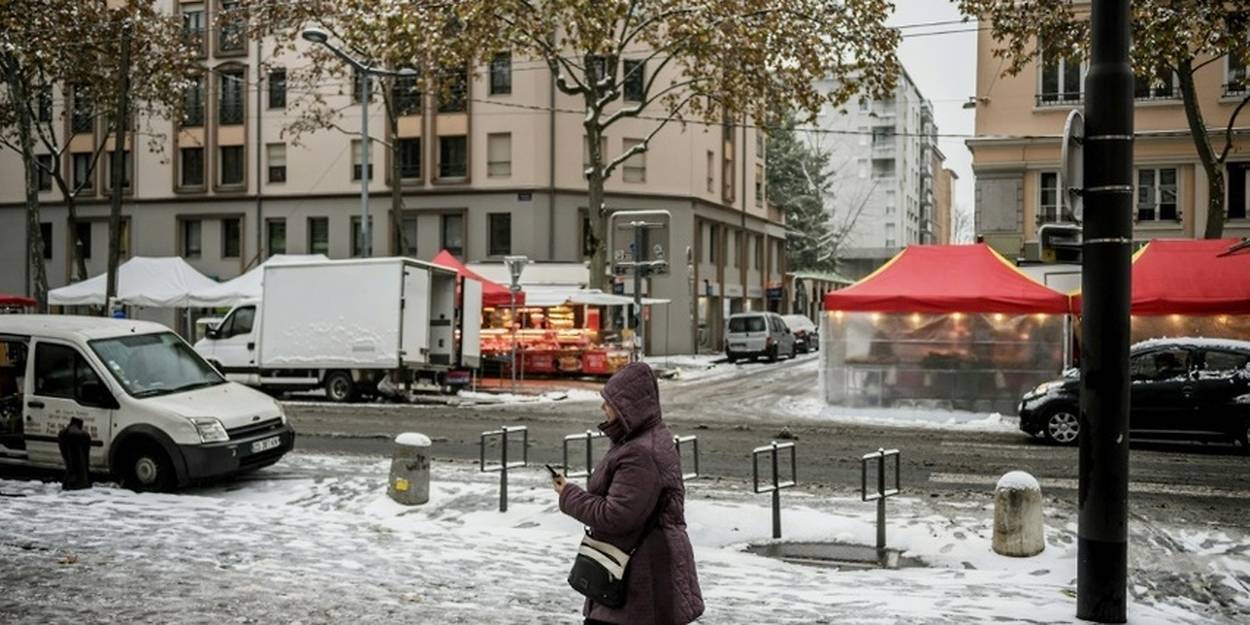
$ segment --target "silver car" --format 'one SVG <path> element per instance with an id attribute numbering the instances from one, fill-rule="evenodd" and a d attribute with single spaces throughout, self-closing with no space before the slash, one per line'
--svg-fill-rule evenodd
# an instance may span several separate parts
<path id="1" fill-rule="evenodd" d="M 753 312 L 733 314 L 728 318 L 726 340 L 726 354 L 729 361 L 733 362 L 739 359 L 765 357 L 771 362 L 776 361 L 781 354 L 794 359 L 796 352 L 796 346 L 794 336 L 780 315 L 770 312 Z"/>

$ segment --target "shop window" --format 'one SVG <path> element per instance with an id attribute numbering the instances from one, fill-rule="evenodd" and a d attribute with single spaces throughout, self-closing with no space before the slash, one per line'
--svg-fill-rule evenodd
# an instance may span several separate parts
<path id="1" fill-rule="evenodd" d="M 492 213 L 487 216 L 488 220 L 489 256 L 502 256 L 511 254 L 511 213 Z"/>
<path id="2" fill-rule="evenodd" d="M 464 237 L 463 229 L 464 219 L 463 215 L 459 214 L 445 214 L 441 216 L 441 247 L 457 257 L 463 257 L 464 253 L 464 249 L 463 245 Z"/>
<path id="3" fill-rule="evenodd" d="M 286 219 L 266 219 L 266 228 L 267 252 L 268 256 L 287 253 L 287 246 Z"/>
<path id="4" fill-rule="evenodd" d="M 241 228 L 242 224 L 241 219 L 238 218 L 222 219 L 221 224 L 222 252 L 222 258 L 239 258 L 241 255 Z"/>
<path id="5" fill-rule="evenodd" d="M 361 219 L 358 215 L 351 218 L 351 257 L 364 257 L 365 237 L 361 229 Z M 373 226 L 372 217 L 370 216 L 368 221 L 369 229 L 369 238 L 373 238 Z"/>
<path id="6" fill-rule="evenodd" d="M 308 234 L 308 244 L 307 249 L 310 254 L 329 254 L 329 221 L 327 217 L 310 217 L 307 222 Z"/>
<path id="7" fill-rule="evenodd" d="M 199 258 L 202 254 L 202 223 L 200 220 L 190 219 L 181 221 L 182 229 L 181 235 L 182 243 L 182 256 L 186 258 Z"/>

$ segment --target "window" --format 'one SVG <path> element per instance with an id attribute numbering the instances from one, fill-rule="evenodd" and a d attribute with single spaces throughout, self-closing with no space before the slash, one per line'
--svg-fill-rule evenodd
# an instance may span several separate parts
<path id="1" fill-rule="evenodd" d="M 397 115 L 402 116 L 417 114 L 422 111 L 422 93 L 419 88 L 419 77 L 406 75 L 394 78 L 392 90 L 392 97 Z"/>
<path id="2" fill-rule="evenodd" d="M 250 334 L 254 326 L 255 316 L 255 306 L 247 306 L 238 308 L 221 323 L 220 330 L 220 338 L 229 338 L 235 336 Z"/>
<path id="3" fill-rule="evenodd" d="M 589 217 L 588 211 L 584 208 L 579 208 L 580 233 L 581 251 L 581 259 L 585 260 L 589 258 L 593 255 L 593 232 Z"/>
<path id="4" fill-rule="evenodd" d="M 626 138 L 623 143 L 623 152 L 627 152 L 637 147 L 640 151 L 626 159 L 623 164 L 623 179 L 625 182 L 640 183 L 646 181 L 646 154 L 644 142 L 640 139 L 630 139 Z"/>
<path id="5" fill-rule="evenodd" d="M 511 133 L 495 133 L 488 135 L 488 166 L 487 171 L 488 177 L 507 177 L 511 175 Z"/>
<path id="6" fill-rule="evenodd" d="M 133 170 L 133 164 L 130 151 L 124 149 L 122 154 L 123 164 L 123 170 L 122 175 L 123 179 L 122 186 L 122 190 L 130 189 Z M 107 184 L 111 188 L 113 178 L 113 152 L 111 150 L 101 157 L 107 160 Z"/>
<path id="7" fill-rule="evenodd" d="M 405 256 L 414 257 L 418 256 L 418 222 L 416 216 L 411 216 L 402 218 L 401 227 L 401 248 Z"/>
<path id="8" fill-rule="evenodd" d="M 93 154 L 89 153 L 75 153 L 71 155 L 72 175 L 72 182 L 75 189 L 90 190 L 94 188 L 93 169 L 94 169 Z"/>
<path id="9" fill-rule="evenodd" d="M 422 178 L 421 159 L 421 138 L 406 138 L 398 140 L 400 178 L 405 180 L 418 179 Z"/>
<path id="10" fill-rule="evenodd" d="M 439 140 L 439 178 L 462 178 L 467 176 L 467 145 L 465 136 L 441 136 Z"/>
<path id="11" fill-rule="evenodd" d="M 1138 355 L 1132 358 L 1130 364 L 1131 378 L 1132 382 L 1154 382 L 1178 380 L 1189 378 L 1189 351 L 1182 348 L 1172 348 Z"/>
<path id="12" fill-rule="evenodd" d="M 867 159 L 862 158 L 857 160 L 857 174 L 859 178 L 864 179 L 868 178 L 868 171 L 869 171 Z"/>
<path id="13" fill-rule="evenodd" d="M 1179 220 L 1179 214 L 1177 202 L 1178 193 L 1177 180 L 1177 170 L 1173 168 L 1161 168 L 1157 169 L 1138 169 L 1137 174 L 1137 221 L 1148 221 Z"/>
<path id="14" fill-rule="evenodd" d="M 1244 59 L 1236 59 L 1231 54 L 1226 57 L 1226 78 L 1224 88 L 1224 94 L 1227 96 L 1241 96 L 1246 94 L 1250 89 L 1250 68 Z"/>
<path id="15" fill-rule="evenodd" d="M 755 168 L 755 177 L 754 181 L 755 195 L 755 203 L 758 207 L 763 205 L 764 187 L 764 170 L 762 165 L 756 163 Z"/>
<path id="16" fill-rule="evenodd" d="M 764 236 L 755 236 L 754 239 L 755 243 L 754 244 L 753 265 L 754 269 L 758 270 L 762 269 L 763 251 L 763 246 Z"/>
<path id="17" fill-rule="evenodd" d="M 706 154 L 706 191 L 710 193 L 715 193 L 715 156 L 713 150 L 708 150 Z"/>
<path id="18" fill-rule="evenodd" d="M 1052 223 L 1058 221 L 1059 209 L 1059 200 L 1057 172 L 1047 171 L 1040 173 L 1040 193 L 1037 220 L 1039 224 Z"/>
<path id="19" fill-rule="evenodd" d="M 497 54 L 491 61 L 490 66 L 490 95 L 503 95 L 510 94 L 512 90 L 511 59 L 510 53 Z"/>
<path id="20" fill-rule="evenodd" d="M 511 213 L 490 213 L 488 217 L 488 243 L 489 249 L 488 254 L 492 256 L 501 256 L 511 254 Z"/>
<path id="21" fill-rule="evenodd" d="M 741 231 L 734 231 L 732 237 L 729 238 L 730 248 L 727 255 L 729 261 L 733 267 L 741 267 L 741 256 L 743 248 L 742 239 L 743 235 Z"/>
<path id="22" fill-rule="evenodd" d="M 39 191 L 50 191 L 52 188 L 52 180 L 51 171 L 53 164 L 52 155 L 48 154 L 41 154 L 36 156 L 37 164 L 37 187 Z"/>
<path id="23" fill-rule="evenodd" d="M 1056 60 L 1050 58 L 1042 65 L 1038 99 L 1038 104 L 1078 102 L 1082 99 L 1083 94 L 1082 75 L 1082 65 L 1079 57 L 1069 57 Z"/>
<path id="24" fill-rule="evenodd" d="M 867 98 L 860 97 L 858 101 L 858 110 L 861 112 L 869 112 L 871 103 Z"/>
<path id="25" fill-rule="evenodd" d="M 51 86 L 45 86 L 38 89 L 37 98 L 37 107 L 36 118 L 38 122 L 51 122 L 53 115 L 53 95 Z"/>
<path id="26" fill-rule="evenodd" d="M 270 70 L 268 78 L 268 108 L 275 109 L 284 109 L 286 106 L 287 90 L 287 76 L 285 68 Z"/>
<path id="27" fill-rule="evenodd" d="M 365 255 L 364 251 L 366 240 L 365 236 L 361 228 L 361 220 L 360 216 L 353 216 L 351 219 L 351 244 L 350 248 L 352 257 L 361 257 Z M 372 217 L 370 216 L 368 220 L 369 231 L 368 238 L 372 239 L 374 235 Z"/>
<path id="28" fill-rule="evenodd" d="M 79 221 L 75 224 L 76 228 L 75 246 L 77 255 L 85 260 L 90 260 L 92 255 L 92 223 L 88 222 Z"/>
<path id="29" fill-rule="evenodd" d="M 614 71 L 615 68 L 609 68 L 608 59 L 601 55 L 587 55 L 586 71 L 588 78 L 591 83 L 598 83 L 601 79 L 610 75 L 610 70 Z"/>
<path id="30" fill-rule="evenodd" d="M 361 167 L 365 154 L 362 153 L 360 140 L 352 140 L 352 150 L 353 154 L 352 161 L 352 180 L 357 181 L 361 180 Z M 369 180 L 372 180 L 374 167 L 371 157 L 368 165 L 367 174 Z M 372 157 L 372 152 L 368 156 Z"/>
<path id="31" fill-rule="evenodd" d="M 219 148 L 220 166 L 220 179 L 219 184 L 223 186 L 242 185 L 244 181 L 244 155 L 242 146 L 224 146 Z"/>
<path id="32" fill-rule="evenodd" d="M 285 219 L 266 219 L 266 228 L 267 254 L 270 256 L 277 254 L 285 254 L 287 251 L 286 236 L 286 223 Z"/>
<path id="33" fill-rule="evenodd" d="M 327 217 L 312 217 L 307 220 L 308 228 L 308 253 L 313 254 L 328 254 L 329 248 L 329 222 Z"/>
<path id="34" fill-rule="evenodd" d="M 625 60 L 623 64 L 624 76 L 624 83 L 623 87 L 624 95 L 624 100 L 634 102 L 643 102 L 645 98 L 646 65 L 645 61 L 635 60 Z"/>
<path id="35" fill-rule="evenodd" d="M 40 222 L 40 231 L 43 247 L 43 258 L 50 261 L 53 257 L 53 228 L 51 223 L 47 222 Z"/>
<path id="36" fill-rule="evenodd" d="M 1135 98 L 1139 99 L 1154 100 L 1173 99 L 1179 97 L 1179 88 L 1177 84 L 1177 78 L 1170 68 L 1162 67 L 1147 76 L 1135 76 Z"/>
<path id="37" fill-rule="evenodd" d="M 205 115 L 205 85 L 203 76 L 197 76 L 191 79 L 191 83 L 183 93 L 183 114 L 182 127 L 198 127 L 203 126 Z"/>
<path id="38" fill-rule="evenodd" d="M 220 125 L 243 125 L 245 101 L 244 103 L 245 85 L 244 73 L 242 69 L 230 69 L 219 73 L 219 100 L 218 121 Z"/>
<path id="39" fill-rule="evenodd" d="M 885 247 L 892 248 L 897 246 L 897 241 L 892 238 L 887 238 L 885 242 Z"/>
<path id="40" fill-rule="evenodd" d="M 711 225 L 709 229 L 708 248 L 708 262 L 717 263 L 719 254 L 721 229 L 719 225 Z"/>
<path id="41" fill-rule="evenodd" d="M 267 159 L 268 182 L 273 183 L 281 183 L 286 182 L 287 178 L 286 155 L 285 144 L 280 143 L 266 145 Z"/>
<path id="42" fill-rule="evenodd" d="M 181 187 L 202 187 L 204 183 L 204 149 L 200 147 L 180 148 L 179 153 L 179 182 Z"/>
<path id="43" fill-rule="evenodd" d="M 757 158 L 763 159 L 765 156 L 766 143 L 767 139 L 766 135 L 762 129 L 757 128 L 755 134 L 755 154 Z"/>
<path id="44" fill-rule="evenodd" d="M 872 164 L 872 175 L 873 179 L 891 178 L 895 176 L 895 167 L 896 163 L 894 159 L 873 159 Z"/>
<path id="45" fill-rule="evenodd" d="M 464 252 L 463 241 L 463 215 L 459 214 L 445 214 L 441 216 L 441 247 L 457 257 L 462 257 Z"/>
<path id="46" fill-rule="evenodd" d="M 94 129 L 94 109 L 90 98 L 85 89 L 75 86 L 72 91 L 71 132 L 76 134 L 81 133 L 91 133 Z"/>
<path id="47" fill-rule="evenodd" d="M 1240 372 L 1244 372 L 1250 360 L 1250 356 L 1226 351 L 1206 351 L 1204 357 L 1204 362 L 1199 376 L 1203 378 L 1232 378 Z"/>
<path id="48" fill-rule="evenodd" d="M 202 222 L 199 220 L 184 220 L 182 223 L 182 256 L 188 258 L 199 258 L 202 254 Z"/>
<path id="49" fill-rule="evenodd" d="M 202 50 L 203 42 L 203 36 L 205 28 L 204 23 L 204 11 L 202 7 L 190 8 L 182 7 L 183 29 L 183 36 L 185 41 L 191 46 Z"/>
<path id="50" fill-rule="evenodd" d="M 241 230 L 242 222 L 240 218 L 221 219 L 222 254 L 222 258 L 237 258 L 241 256 Z"/>
<path id="51" fill-rule="evenodd" d="M 462 69 L 445 69 L 442 74 L 446 82 L 439 94 L 438 113 L 446 113 L 465 112 L 467 108 L 468 82 L 467 71 Z"/>
<path id="52" fill-rule="evenodd" d="M 372 78 L 367 75 L 363 75 L 357 70 L 353 70 L 352 75 L 352 89 L 353 87 L 352 99 L 353 103 L 360 104 L 362 97 L 362 88 L 369 92 L 369 101 L 372 102 L 372 87 L 373 85 Z M 362 79 L 364 83 L 362 86 Z"/>
<path id="53" fill-rule="evenodd" d="M 244 50 L 246 25 L 237 0 L 223 0 L 220 5 L 220 28 L 218 38 L 218 47 L 221 52 L 236 52 Z"/>
<path id="54" fill-rule="evenodd" d="M 78 351 L 70 346 L 40 342 L 36 347 L 35 362 L 35 376 L 34 393 L 39 396 L 72 399 L 78 401 L 82 387 L 88 384 L 101 385 L 100 379 Z"/>

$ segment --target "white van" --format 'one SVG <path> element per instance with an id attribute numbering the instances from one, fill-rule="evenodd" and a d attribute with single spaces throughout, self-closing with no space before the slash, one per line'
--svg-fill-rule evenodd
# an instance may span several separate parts
<path id="1" fill-rule="evenodd" d="M 92 472 L 109 473 L 124 485 L 139 490 L 171 490 L 189 484 L 256 469 L 275 463 L 294 446 L 294 434 L 279 403 L 267 395 L 224 379 L 185 342 L 164 326 L 149 322 L 76 316 L 28 315 L 0 315 L 0 463 L 57 469 L 64 467 L 56 436 L 74 416 L 82 419 L 91 437 L 90 464 Z"/>
<path id="2" fill-rule="evenodd" d="M 752 312 L 732 314 L 727 321 L 725 342 L 727 359 L 732 363 L 739 359 L 747 359 L 765 357 L 771 362 L 776 361 L 781 354 L 793 359 L 796 354 L 795 338 L 779 314 L 771 312 Z"/>

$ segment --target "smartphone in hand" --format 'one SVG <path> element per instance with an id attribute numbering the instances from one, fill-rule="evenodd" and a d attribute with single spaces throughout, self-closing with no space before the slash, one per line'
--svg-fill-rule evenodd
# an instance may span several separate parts
<path id="1" fill-rule="evenodd" d="M 543 464 L 547 469 L 551 475 L 552 479 L 554 479 L 560 476 L 559 472 L 549 464 Z"/>

